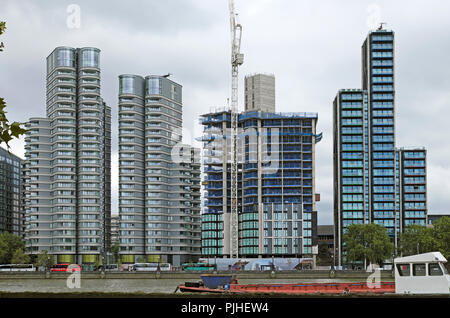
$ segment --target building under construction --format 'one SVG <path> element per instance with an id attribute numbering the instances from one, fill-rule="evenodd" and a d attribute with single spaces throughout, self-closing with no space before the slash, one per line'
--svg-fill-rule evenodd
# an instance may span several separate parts
<path id="1" fill-rule="evenodd" d="M 311 255 L 315 242 L 317 222 L 315 183 L 315 144 L 321 140 L 321 134 L 316 134 L 317 113 L 275 113 L 275 99 L 265 98 L 273 101 L 273 105 L 267 104 L 263 107 L 274 111 L 264 111 L 257 105 L 248 103 L 244 112 L 238 114 L 237 151 L 238 237 L 239 257 L 303 257 Z M 202 215 L 202 257 L 227 257 L 231 255 L 232 230 L 231 221 L 231 122 L 232 118 L 230 109 L 217 109 L 201 116 L 201 123 L 204 127 L 203 140 L 204 186 L 204 209 Z M 258 101 L 258 97 L 253 94 L 274 92 L 274 79 L 273 75 L 258 75 L 252 75 L 260 79 L 265 76 L 273 79 L 272 81 L 252 81 L 248 76 L 245 83 L 254 87 L 246 87 L 246 101 Z M 269 83 L 273 85 L 271 89 L 260 89 L 256 86 Z"/>

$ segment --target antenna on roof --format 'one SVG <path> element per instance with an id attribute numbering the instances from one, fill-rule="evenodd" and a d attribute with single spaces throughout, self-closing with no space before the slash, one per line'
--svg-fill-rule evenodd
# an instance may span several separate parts
<path id="1" fill-rule="evenodd" d="M 161 76 L 167 78 L 171 75 L 172 75 L 172 73 L 168 73 L 168 74 Z"/>
<path id="2" fill-rule="evenodd" d="M 381 22 L 379 27 L 378 30 L 383 30 L 383 25 L 388 24 L 384 22 Z"/>

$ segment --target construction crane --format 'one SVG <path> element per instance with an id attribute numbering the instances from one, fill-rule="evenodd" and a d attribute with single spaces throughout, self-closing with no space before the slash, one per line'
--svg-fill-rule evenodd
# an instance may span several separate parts
<path id="1" fill-rule="evenodd" d="M 238 258 L 239 250 L 238 213 L 238 160 L 237 139 L 238 117 L 238 67 L 243 64 L 243 55 L 240 51 L 242 27 L 237 21 L 237 15 L 234 8 L 234 0 L 229 0 L 230 23 L 231 37 L 231 56 L 232 74 L 231 97 L 231 179 L 231 209 L 230 236 L 230 258 Z"/>

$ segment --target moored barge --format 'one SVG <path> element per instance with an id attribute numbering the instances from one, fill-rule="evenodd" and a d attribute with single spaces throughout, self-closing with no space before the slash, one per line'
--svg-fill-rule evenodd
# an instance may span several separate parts
<path id="1" fill-rule="evenodd" d="M 194 283 L 186 283 L 176 288 L 182 292 L 221 293 L 233 293 L 246 294 L 265 293 L 299 295 L 331 294 L 433 294 L 450 295 L 450 277 L 444 265 L 447 261 L 440 252 L 433 252 L 398 258 L 394 259 L 395 282 L 374 282 L 368 280 L 364 282 L 317 283 L 295 283 L 279 284 L 275 283 L 263 284 L 239 284 L 234 275 L 221 275 L 207 274 L 201 276 L 202 281 Z"/>

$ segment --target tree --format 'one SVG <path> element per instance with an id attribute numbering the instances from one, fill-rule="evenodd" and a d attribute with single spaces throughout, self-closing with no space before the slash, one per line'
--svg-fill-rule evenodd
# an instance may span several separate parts
<path id="1" fill-rule="evenodd" d="M 438 249 L 443 255 L 447 260 L 450 260 L 450 217 L 445 216 L 437 220 L 433 225 L 432 231 L 433 235 L 437 241 Z"/>
<path id="2" fill-rule="evenodd" d="M 100 263 L 99 258 L 95 258 L 94 265 L 94 270 L 95 270 L 99 269 Z"/>
<path id="3" fill-rule="evenodd" d="M 405 256 L 437 251 L 439 247 L 438 241 L 433 232 L 434 232 L 433 228 L 429 228 L 425 226 L 413 224 L 406 227 L 404 231 L 400 236 L 399 249 L 402 255 Z"/>
<path id="4" fill-rule="evenodd" d="M 49 255 L 47 250 L 43 250 L 37 255 L 37 259 L 36 264 L 38 267 L 44 267 L 47 269 L 53 265 L 52 263 L 52 259 Z"/>
<path id="5" fill-rule="evenodd" d="M 6 103 L 4 99 L 0 97 L 0 144 L 4 142 L 9 149 L 9 141 L 15 138 L 20 138 L 21 135 L 25 134 L 28 130 L 21 127 L 25 123 L 14 122 L 10 123 L 6 116 L 5 107 L 6 109 Z M 0 35 L 3 34 L 6 28 L 6 24 L 4 21 L 0 21 Z M 3 51 L 4 46 L 3 42 L 0 42 L 0 52 Z"/>
<path id="6" fill-rule="evenodd" d="M 3 34 L 6 28 L 6 22 L 2 21 L 0 21 L 0 35 Z M 4 45 L 4 43 L 2 42 L 0 42 L 0 52 L 3 51 Z"/>
<path id="7" fill-rule="evenodd" d="M 344 241 L 347 260 L 349 262 L 364 261 L 368 260 L 372 264 L 382 265 L 384 261 L 392 257 L 394 249 L 394 245 L 390 241 L 385 228 L 377 224 L 352 224 L 348 226 L 344 235 Z"/>
<path id="8" fill-rule="evenodd" d="M 144 263 L 145 261 L 145 257 L 143 256 L 138 256 L 136 259 L 136 263 Z"/>
<path id="9" fill-rule="evenodd" d="M 11 261 L 12 264 L 29 264 L 30 262 L 30 257 L 24 253 L 22 249 L 18 248 L 13 254 Z"/>
<path id="10" fill-rule="evenodd" d="M 0 240 L 0 264 L 10 263 L 8 261 L 7 255 L 8 253 L 8 245 L 6 241 L 1 239 Z"/>
<path id="11" fill-rule="evenodd" d="M 3 232 L 0 236 L 0 247 L 3 246 L 2 250 L 4 251 L 4 256 L 2 260 L 1 259 L 2 263 L 11 263 L 11 261 L 13 257 L 14 252 L 15 252 L 19 249 L 24 250 L 25 245 L 21 238 L 19 236 L 12 234 L 8 232 Z M 0 255 L 3 254 L 3 253 L 0 253 Z"/>
<path id="12" fill-rule="evenodd" d="M 318 265 L 324 265 L 324 266 L 333 264 L 332 263 L 332 259 L 331 255 L 327 242 L 319 242 L 318 247 L 318 254 L 317 259 L 318 257 Z"/>
<path id="13" fill-rule="evenodd" d="M 113 262 L 116 263 L 118 262 L 119 258 L 119 245 L 120 244 L 116 243 L 111 247 L 111 251 L 113 255 Z"/>

